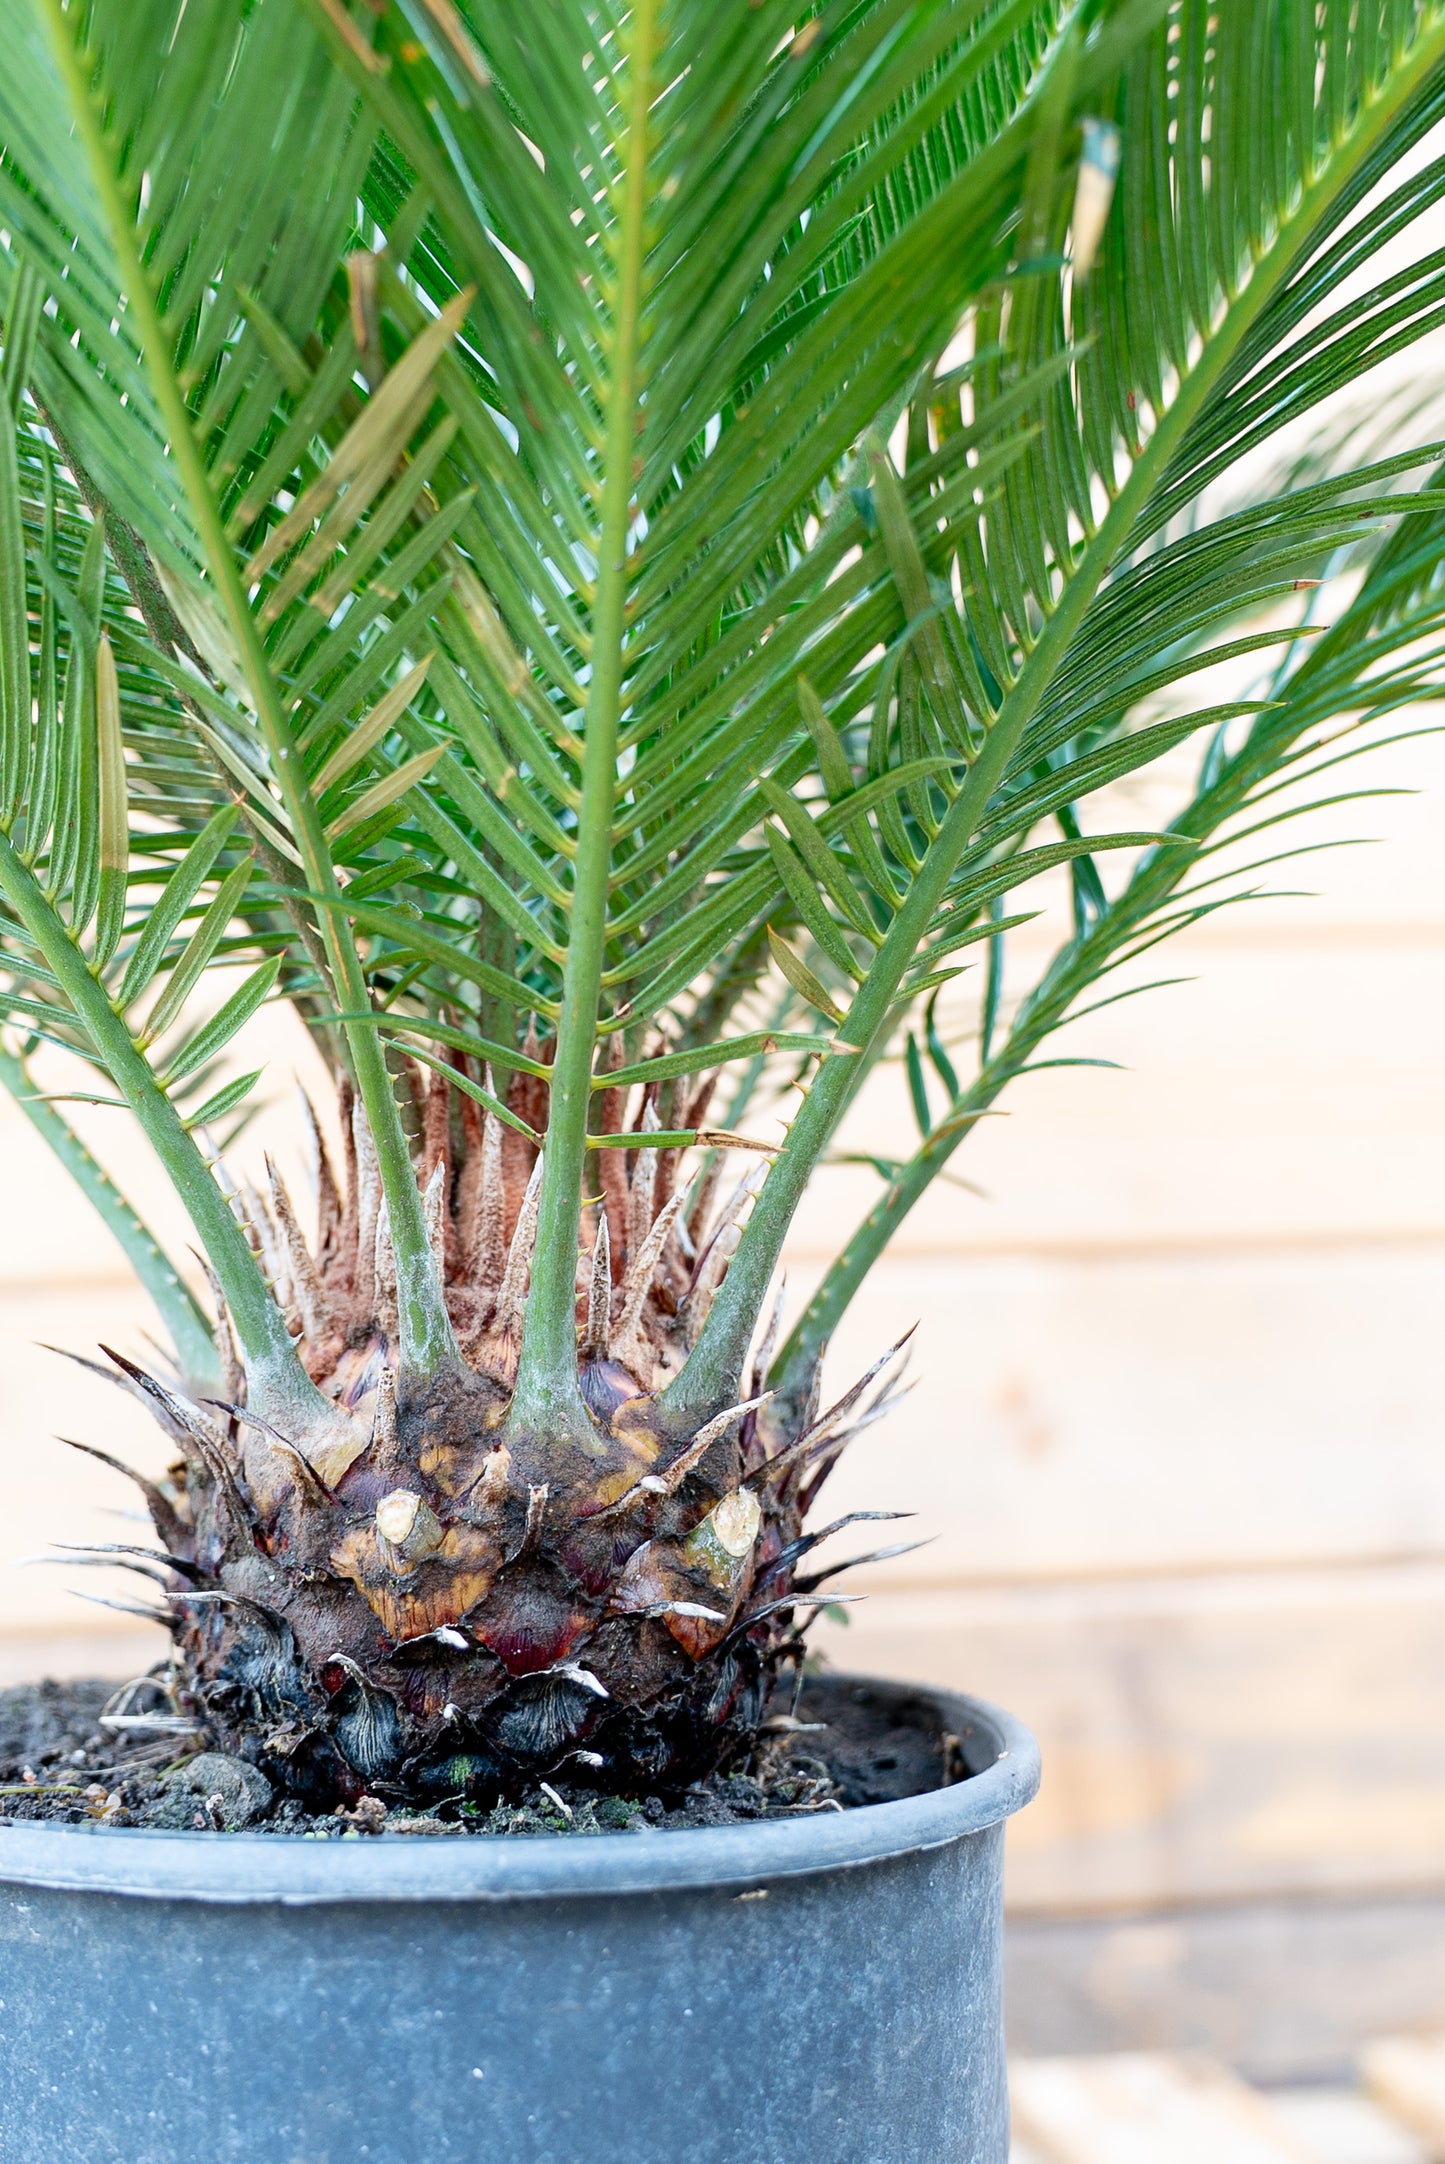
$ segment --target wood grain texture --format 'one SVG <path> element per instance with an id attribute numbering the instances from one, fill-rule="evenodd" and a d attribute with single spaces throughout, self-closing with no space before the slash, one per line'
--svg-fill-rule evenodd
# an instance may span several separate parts
<path id="1" fill-rule="evenodd" d="M 1031 2053 L 1204 2050 L 1257 2081 L 1273 2084 L 1349 2082 L 1357 2054 L 1370 2039 L 1409 2027 L 1445 2029 L 1445 1889 L 1407 1892 L 1181 1904 L 1171 1908 L 1072 1916 L 1016 1915 L 1007 1933 L 1008 2032 L 1014 2050 Z"/>
<path id="2" fill-rule="evenodd" d="M 1209 2059 L 1139 2053 L 1105 2057 L 1014 2060 L 1011 2070 L 1011 2098 L 1018 2132 L 1046 2164 L 1226 2164 L 1318 2164 L 1272 2113 L 1268 2103 L 1222 2065 Z"/>
<path id="3" fill-rule="evenodd" d="M 1291 2160 L 1291 2164 L 1431 2164 L 1431 2153 L 1399 2118 L 1354 2088 L 1343 2084 L 1294 2085 L 1260 2094 L 1219 2063 L 1202 2055 L 1131 2054 L 1094 2057 L 1015 2058 L 1010 2071 L 1015 2121 L 1010 2164 L 1145 2164 L 1197 2164 L 1255 2164 L 1255 2159 Z"/>
<path id="4" fill-rule="evenodd" d="M 1445 2158 L 1445 2033 L 1434 2035 L 1392 2037 L 1373 2040 L 1360 2055 L 1360 2071 L 1367 2090 L 1391 2113 L 1417 2132 L 1433 2159 Z"/>
<path id="5" fill-rule="evenodd" d="M 869 1430 L 844 1458 L 826 1491 L 829 1513 L 875 1506 L 913 1511 L 935 1545 L 890 1569 L 888 1583 L 940 1584 L 1445 1552 L 1445 1453 L 1439 1449 L 1440 1313 L 1445 1310 L 1445 1242 L 1167 1255 L 890 1258 L 880 1265 L 828 1361 L 828 1392 L 839 1395 L 875 1356 L 917 1322 L 913 1393 L 889 1422 Z"/>
<path id="6" fill-rule="evenodd" d="M 1010 1706 L 1036 1730 L 1045 1761 L 1041 1793 L 1010 1834 L 1010 1902 L 1017 1913 L 1343 1889 L 1445 1884 L 1445 1564 L 1434 1562 L 1005 1588 L 878 1593 L 853 1609 L 849 1629 L 824 1626 L 824 1643 L 836 1663 L 966 1688 Z"/>
<path id="7" fill-rule="evenodd" d="M 1339 2086 L 1298 2085 L 1270 2093 L 1269 2105 L 1276 2119 L 1305 2147 L 1317 2164 L 1431 2164 L 1427 2151 L 1407 2127 L 1364 2094 Z"/>

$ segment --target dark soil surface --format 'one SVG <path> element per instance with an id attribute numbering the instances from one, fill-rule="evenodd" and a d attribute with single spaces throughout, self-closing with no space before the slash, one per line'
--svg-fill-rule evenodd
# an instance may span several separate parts
<path id="1" fill-rule="evenodd" d="M 264 1773 L 243 1758 L 224 1756 L 173 1710 L 160 1677 L 121 1688 L 105 1681 L 45 1682 L 0 1691 L 0 1819 L 33 1821 L 351 1839 L 380 1834 L 444 1837 L 583 1834 L 711 1826 L 836 1811 L 922 1793 L 968 1775 L 957 1738 L 945 1733 L 939 1708 L 923 1693 L 898 1696 L 852 1680 L 809 1675 L 794 1713 L 775 1713 L 745 1769 L 715 1775 L 678 1796 L 608 1796 L 559 1774 L 515 1802 L 454 1799 L 425 1812 L 367 1794 L 351 1809 L 320 1818 L 274 1788 Z"/>

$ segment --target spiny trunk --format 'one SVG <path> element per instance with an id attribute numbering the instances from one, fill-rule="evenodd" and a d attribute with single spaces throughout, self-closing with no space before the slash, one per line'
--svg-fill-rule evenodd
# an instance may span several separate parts
<path id="1" fill-rule="evenodd" d="M 745 1401 L 686 1433 L 657 1404 L 720 1284 L 755 1182 L 748 1176 L 715 1212 L 678 1183 L 679 1153 L 647 1146 L 660 1121 L 645 1093 L 633 1152 L 608 1152 L 576 1267 L 579 1368 L 593 1430 L 586 1450 L 508 1423 L 535 1228 L 538 1163 L 534 1146 L 434 1078 L 418 1085 L 422 1153 L 416 1170 L 466 1372 L 421 1391 L 397 1382 L 394 1256 L 365 1116 L 344 1091 L 345 1178 L 333 1171 L 314 1120 L 320 1201 L 314 1253 L 279 1174 L 240 1200 L 252 1238 L 314 1381 L 352 1420 L 347 1440 L 281 1433 L 247 1410 L 227 1319 L 217 1325 L 233 1400 L 198 1402 L 112 1355 L 181 1448 L 166 1489 L 146 1494 L 164 1547 L 166 1607 L 186 1685 L 224 1747 L 258 1759 L 277 1781 L 316 1802 L 376 1792 L 417 1799 L 505 1792 L 558 1769 L 620 1792 L 681 1787 L 745 1749 L 757 1732 L 776 1673 L 799 1660 L 817 1583 L 796 1570 L 820 1536 L 801 1531 L 811 1500 L 860 1418 L 861 1398 L 883 1363 L 822 1420 L 806 1409 L 780 1425 L 766 1396 L 767 1342 Z M 538 1085 L 517 1079 L 508 1100 L 526 1118 Z"/>

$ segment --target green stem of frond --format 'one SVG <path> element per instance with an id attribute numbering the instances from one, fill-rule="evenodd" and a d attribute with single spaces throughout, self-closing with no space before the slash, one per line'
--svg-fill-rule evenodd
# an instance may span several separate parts
<path id="1" fill-rule="evenodd" d="M 171 1340 L 182 1375 L 194 1386 L 218 1389 L 221 1377 L 214 1339 L 197 1301 L 163 1248 L 126 1198 L 54 1105 L 43 1099 L 22 1060 L 0 1046 L 0 1081 L 85 1195 L 117 1241 L 153 1303 Z"/>
<path id="2" fill-rule="evenodd" d="M 518 1425 L 585 1444 L 592 1432 L 578 1384 L 575 1315 L 575 1281 L 592 1075 L 605 945 L 617 755 L 625 649 L 629 533 L 633 514 L 633 473 L 646 238 L 649 116 L 656 56 L 658 0 L 637 0 L 630 19 L 628 135 L 616 256 L 617 276 L 590 680 L 585 718 L 581 803 L 569 936 L 551 1087 L 535 1254 L 512 1417 Z"/>
<path id="3" fill-rule="evenodd" d="M 1003 1045 L 925 1136 L 913 1156 L 899 1167 L 827 1270 L 773 1361 L 770 1380 L 783 1399 L 805 1395 L 816 1365 L 852 1301 L 906 1217 L 978 1123 L 1026 1067 L 1040 1043 L 1065 1022 L 1080 995 L 1103 973 L 1122 938 L 1121 927 L 1139 920 L 1138 898 L 1131 890 L 1092 936 L 1067 948 L 1019 1014 Z M 1197 861 L 1193 852 L 1169 852 L 1163 891 L 1178 883 L 1173 860 Z M 1149 893 L 1159 881 L 1150 876 L 1139 883 Z"/>
<path id="4" fill-rule="evenodd" d="M 997 786 L 1066 655 L 1086 612 L 1208 398 L 1257 320 L 1299 261 L 1299 251 L 1445 56 L 1445 20 L 1422 34 L 1380 95 L 1362 105 L 1355 128 L 1336 143 L 1225 310 L 1213 335 L 1075 563 L 1063 592 L 996 715 L 984 747 L 972 765 L 837 1034 L 838 1042 L 869 1054 L 886 1028 L 898 989 L 962 856 L 978 832 Z M 850 1060 L 834 1057 L 825 1061 L 768 1176 L 743 1238 L 687 1364 L 664 1396 L 669 1407 L 695 1420 L 736 1397 L 747 1352 L 795 1210 L 851 1099 Z"/>
<path id="5" fill-rule="evenodd" d="M 1171 832 L 1194 839 L 1194 850 L 1150 850 L 1116 901 L 1088 934 L 1063 948 L 1021 1005 L 1003 1047 L 980 1071 L 895 1173 L 821 1280 L 773 1362 L 772 1378 L 783 1398 L 801 1396 L 828 1341 L 894 1233 L 998 1096 L 1027 1067 L 1043 1040 L 1076 1015 L 1078 1001 L 1125 957 L 1198 921 L 1195 909 L 1186 905 L 1165 925 L 1159 916 L 1202 855 L 1217 847 L 1225 826 L 1246 810 L 1264 778 L 1280 775 L 1291 748 L 1319 717 L 1317 682 L 1333 662 L 1348 671 L 1325 696 L 1332 712 L 1354 708 L 1371 655 L 1371 613 L 1381 595 L 1390 593 L 1391 555 L 1407 547 L 1408 517 L 1341 618 L 1303 660 L 1276 710 L 1265 713 L 1237 754 L 1172 821 Z M 1434 622 L 1434 608 L 1428 601 L 1415 623 Z"/>
<path id="6" fill-rule="evenodd" d="M 128 210 L 107 150 L 97 108 L 76 45 L 71 22 L 57 0 L 46 0 L 54 51 L 107 220 L 118 269 L 145 357 L 151 386 L 219 601 L 237 646 L 270 752 L 271 762 L 313 892 L 334 898 L 340 892 L 322 828 L 198 447 Z M 371 1126 L 388 1207 L 397 1269 L 399 1323 L 403 1364 L 421 1377 L 459 1360 L 426 1230 L 423 1208 L 380 1039 L 372 1029 L 352 1026 L 346 1035 L 358 1090 Z M 344 1011 L 355 1012 L 369 1005 L 365 975 L 348 929 L 338 912 L 326 910 L 320 930 Z"/>
<path id="7" fill-rule="evenodd" d="M 242 1231 L 177 1110 L 160 1086 L 58 914 L 48 903 L 7 836 L 0 834 L 0 891 L 35 944 L 151 1144 L 187 1210 L 224 1291 L 249 1369 L 278 1396 L 295 1395 L 300 1384 L 309 1390 L 280 1311 L 262 1277 Z"/>

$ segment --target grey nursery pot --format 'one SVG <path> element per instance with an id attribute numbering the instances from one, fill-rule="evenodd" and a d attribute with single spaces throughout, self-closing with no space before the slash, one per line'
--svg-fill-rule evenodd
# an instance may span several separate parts
<path id="1" fill-rule="evenodd" d="M 971 1777 L 901 1800 L 754 1824 L 585 1838 L 296 1840 L 13 1823 L 0 1826 L 0 2155 L 7 2164 L 50 2164 L 72 2153 L 94 2164 L 866 2164 L 1005 2164 L 1009 2146 L 999 1990 L 1004 1822 L 1035 1793 L 1039 1764 L 1031 1735 L 1007 1715 L 971 1698 L 929 1693 Z M 902 1687 L 856 1683 L 884 1713 Z"/>

